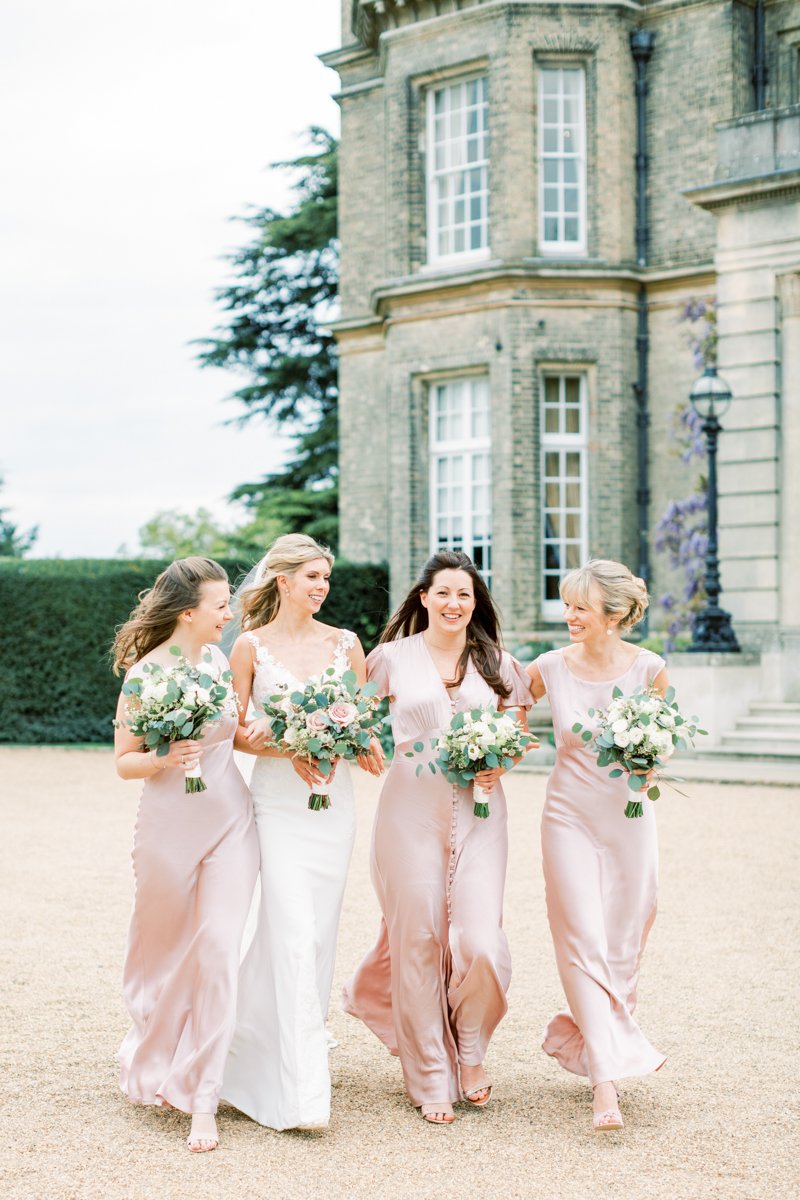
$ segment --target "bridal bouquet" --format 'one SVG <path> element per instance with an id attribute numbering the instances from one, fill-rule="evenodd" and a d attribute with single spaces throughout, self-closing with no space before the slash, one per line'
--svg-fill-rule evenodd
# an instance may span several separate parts
<path id="1" fill-rule="evenodd" d="M 448 728 L 430 744 L 437 756 L 428 765 L 432 772 L 439 770 L 449 782 L 463 788 L 468 787 L 480 771 L 500 767 L 509 770 L 514 764 L 514 760 L 536 744 L 536 737 L 522 730 L 516 720 L 508 713 L 497 711 L 490 705 L 454 714 Z M 488 797 L 474 802 L 474 816 L 482 818 L 489 817 Z M 414 744 L 414 751 L 420 752 L 425 748 L 422 742 Z M 413 751 L 406 751 L 406 757 L 414 757 Z M 423 769 L 421 764 L 417 769 L 418 776 Z"/>
<path id="2" fill-rule="evenodd" d="M 332 773 L 334 761 L 341 758 L 352 760 L 366 751 L 381 722 L 376 696 L 377 684 L 370 682 L 359 688 L 355 673 L 349 669 L 339 676 L 333 667 L 329 667 L 322 675 L 310 678 L 302 690 L 286 687 L 280 692 L 271 696 L 263 706 L 263 710 L 271 725 L 271 740 L 286 747 L 299 757 L 316 761 L 320 772 L 326 779 L 326 783 L 316 786 L 309 799 L 309 808 L 316 811 L 330 807 L 328 780 Z"/>
<path id="3" fill-rule="evenodd" d="M 641 793 L 646 790 L 648 798 L 655 801 L 661 794 L 657 783 L 648 784 L 647 773 L 665 764 L 677 748 L 685 749 L 697 735 L 706 735 L 706 731 L 698 727 L 698 717 L 688 718 L 681 714 L 675 700 L 675 690 L 671 686 L 663 696 L 653 688 L 637 689 L 630 697 L 625 697 L 619 687 L 614 687 L 612 701 L 605 709 L 589 709 L 588 714 L 596 724 L 592 731 L 577 722 L 571 727 L 597 756 L 598 766 L 602 768 L 615 764 L 608 777 L 617 778 L 628 772 L 627 786 L 639 796 L 627 802 L 625 817 L 636 818 L 643 816 Z"/>
<path id="4" fill-rule="evenodd" d="M 203 662 L 209 665 L 195 667 L 186 660 L 177 646 L 171 646 L 170 653 L 178 659 L 173 667 L 166 668 L 156 663 L 145 663 L 141 668 L 141 676 L 130 677 L 123 685 L 122 692 L 129 697 L 124 722 L 115 721 L 115 725 L 125 724 L 135 736 L 143 738 L 145 747 L 160 757 L 168 753 L 170 743 L 177 740 L 201 738 L 205 725 L 225 715 L 237 716 L 239 702 L 231 686 L 232 672 L 215 673 L 210 652 L 203 655 Z M 207 790 L 199 764 L 185 773 L 185 793 L 197 793 Z"/>

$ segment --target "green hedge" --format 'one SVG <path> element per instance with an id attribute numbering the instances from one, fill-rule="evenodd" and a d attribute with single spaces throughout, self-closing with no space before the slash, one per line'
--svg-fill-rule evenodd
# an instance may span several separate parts
<path id="1" fill-rule="evenodd" d="M 0 560 L 0 743 L 106 743 L 113 738 L 112 724 L 120 682 L 111 672 L 108 652 L 116 627 L 127 618 L 139 595 L 168 563 L 152 560 Z M 334 568 L 331 593 L 321 614 L 327 623 L 354 629 L 368 650 L 374 645 L 387 615 L 388 581 L 384 566 L 337 562 Z M 222 560 L 234 585 L 253 564 Z"/>

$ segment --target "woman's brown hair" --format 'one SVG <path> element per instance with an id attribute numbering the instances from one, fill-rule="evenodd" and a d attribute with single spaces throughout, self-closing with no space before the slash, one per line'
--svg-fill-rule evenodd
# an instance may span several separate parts
<path id="1" fill-rule="evenodd" d="M 140 593 L 139 602 L 127 621 L 117 630 L 112 649 L 114 674 L 119 674 L 144 657 L 153 649 L 167 640 L 174 631 L 181 613 L 198 606 L 203 583 L 229 580 L 225 571 L 216 561 L 202 557 L 188 557 L 174 562 L 159 575 L 151 588 Z"/>
<path id="2" fill-rule="evenodd" d="M 504 698 L 508 697 L 511 690 L 500 674 L 502 647 L 499 616 L 487 586 L 471 559 L 465 553 L 442 550 L 433 555 L 425 564 L 417 580 L 405 599 L 390 618 L 380 638 L 381 643 L 422 632 L 429 626 L 428 613 L 421 600 L 421 593 L 428 592 L 434 584 L 435 576 L 443 570 L 461 570 L 468 574 L 472 582 L 476 606 L 466 630 L 466 644 L 458 663 L 455 678 L 449 686 L 458 686 L 463 680 L 470 656 L 479 673 L 494 693 Z"/>

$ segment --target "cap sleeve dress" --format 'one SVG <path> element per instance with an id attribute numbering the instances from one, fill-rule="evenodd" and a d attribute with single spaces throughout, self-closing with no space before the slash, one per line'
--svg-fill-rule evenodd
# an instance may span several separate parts
<path id="1" fill-rule="evenodd" d="M 381 793 L 374 829 L 371 862 L 372 879 L 383 913 L 377 942 L 344 988 L 344 1009 L 365 1022 L 401 1062 L 407 1090 L 413 1105 L 452 1103 L 460 1099 L 458 1064 L 478 1065 L 483 1061 L 492 1033 L 506 1011 L 511 968 L 509 951 L 502 925 L 502 904 L 507 858 L 507 811 L 501 785 L 491 793 L 489 818 L 475 818 L 472 789 L 457 788 L 427 769 L 431 740 L 447 727 L 454 712 L 486 704 L 531 704 L 527 681 L 510 655 L 503 654 L 502 675 L 512 683 L 512 698 L 500 701 L 471 663 L 456 697 L 451 698 L 420 634 L 378 646 L 368 657 L 368 674 L 389 697 L 396 750 Z"/>
<path id="2" fill-rule="evenodd" d="M 216 1112 L 235 1021 L 240 945 L 258 870 L 259 852 L 249 791 L 233 760 L 233 740 L 238 718 L 232 713 L 206 725 L 203 733 L 201 767 L 207 791 L 186 795 L 184 771 L 170 766 L 145 781 L 134 834 L 133 861 L 136 890 L 123 977 L 124 998 L 133 1023 L 119 1051 L 121 1089 L 135 1103 L 172 1106 L 185 1112 Z M 212 646 L 213 671 L 220 673 L 228 668 L 227 658 Z"/>

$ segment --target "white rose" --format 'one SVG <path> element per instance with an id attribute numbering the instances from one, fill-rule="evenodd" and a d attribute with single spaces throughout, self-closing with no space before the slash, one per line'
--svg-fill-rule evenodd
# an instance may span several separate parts
<path id="1" fill-rule="evenodd" d="M 467 751 L 469 759 L 474 761 L 482 757 L 482 751 L 480 746 L 470 745 Z"/>
<path id="2" fill-rule="evenodd" d="M 143 688 L 141 693 L 143 701 L 147 701 L 159 703 L 165 699 L 168 686 L 167 682 L 162 680 L 156 680 L 146 684 Z"/>
<path id="3" fill-rule="evenodd" d="M 620 748 L 627 748 L 629 744 L 629 736 L 626 730 L 625 732 L 616 732 L 614 735 L 614 744 Z"/>
<path id="4" fill-rule="evenodd" d="M 618 719 L 611 726 L 612 731 L 616 734 L 626 732 L 628 729 L 627 721 L 623 719 Z"/>
<path id="5" fill-rule="evenodd" d="M 630 745 L 637 746 L 641 744 L 645 737 L 645 731 L 638 727 L 629 730 L 629 735 Z"/>
<path id="6" fill-rule="evenodd" d="M 289 746 L 293 746 L 297 740 L 297 732 L 291 728 L 287 728 L 283 735 L 283 742 Z"/>

